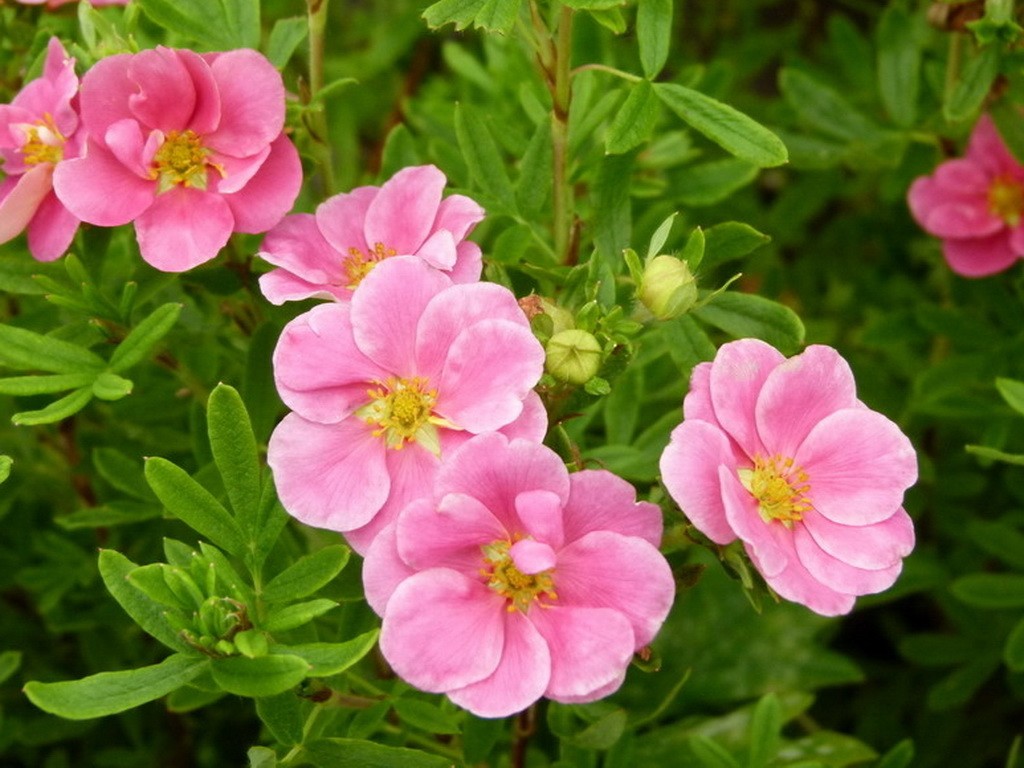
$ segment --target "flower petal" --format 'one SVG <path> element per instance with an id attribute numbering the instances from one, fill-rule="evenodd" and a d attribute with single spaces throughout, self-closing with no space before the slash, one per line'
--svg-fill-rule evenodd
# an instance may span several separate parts
<path id="1" fill-rule="evenodd" d="M 58 163 L 54 170 L 53 185 L 59 199 L 71 213 L 81 220 L 97 225 L 110 227 L 124 224 L 136 218 L 152 205 L 155 199 L 156 182 L 141 178 L 124 165 L 107 149 L 90 140 L 85 156 Z"/>
<path id="2" fill-rule="evenodd" d="M 482 273 L 482 253 L 479 245 L 469 241 L 461 241 L 456 247 L 456 263 L 448 275 L 456 284 L 473 283 L 479 281 Z"/>
<path id="3" fill-rule="evenodd" d="M 404 168 L 382 185 L 379 192 L 367 209 L 364 228 L 366 242 L 371 245 L 379 242 L 401 255 L 415 254 L 432 231 L 446 181 L 445 175 L 435 166 L 428 165 Z"/>
<path id="4" fill-rule="evenodd" d="M 365 186 L 356 188 L 348 193 L 334 195 L 319 205 L 315 214 L 318 226 L 326 241 L 344 258 L 354 248 L 366 256 L 373 249 L 367 244 L 363 230 L 367 210 L 379 191 L 378 187 Z"/>
<path id="5" fill-rule="evenodd" d="M 486 679 L 496 670 L 502 657 L 506 634 L 504 600 L 481 583 L 452 570 L 436 568 L 420 572 L 404 580 L 392 594 L 385 611 L 380 639 L 381 651 L 397 674 L 412 685 L 429 692 L 447 692 Z"/>
<path id="6" fill-rule="evenodd" d="M 182 131 L 190 127 L 190 121 L 196 106 L 196 87 L 191 73 L 182 60 L 186 55 L 198 56 L 191 51 L 179 50 L 159 46 L 155 49 L 145 50 L 130 57 L 127 68 L 127 78 L 136 85 L 137 91 L 128 97 L 128 103 L 131 115 L 147 128 L 155 128 L 167 133 L 171 131 Z"/>
<path id="7" fill-rule="evenodd" d="M 405 563 L 417 570 L 439 567 L 452 569 L 471 577 L 478 574 L 483 564 L 482 546 L 508 538 L 508 533 L 497 519 L 478 500 L 464 494 L 446 494 L 439 502 L 419 500 L 405 507 L 399 515 L 396 527 L 396 540 L 399 553 Z"/>
<path id="8" fill-rule="evenodd" d="M 302 280 L 315 285 L 325 286 L 340 281 L 342 255 L 329 245 L 321 233 L 313 214 L 300 213 L 287 216 L 267 233 L 263 241 L 258 255 L 266 261 L 284 269 Z M 347 298 L 351 292 L 338 286 Z"/>
<path id="9" fill-rule="evenodd" d="M 42 164 L 19 177 L 5 197 L 0 202 L 0 244 L 9 241 L 22 232 L 33 218 L 42 203 L 52 190 L 53 165 Z"/>
<path id="10" fill-rule="evenodd" d="M 814 427 L 794 457 L 795 463 L 809 475 L 810 500 L 816 510 L 834 522 L 849 525 L 869 525 L 888 519 L 901 504 L 905 490 L 917 480 L 917 460 L 912 444 L 893 422 L 877 412 L 858 408 L 838 411 L 825 418 Z"/>
<path id="11" fill-rule="evenodd" d="M 122 119 L 136 119 L 129 106 L 129 99 L 138 92 L 138 86 L 128 76 L 129 65 L 133 58 L 132 54 L 117 54 L 99 59 L 83 76 L 80 93 L 80 99 L 82 120 L 87 133 L 95 137 L 103 136 L 110 125 Z"/>
<path id="12" fill-rule="evenodd" d="M 979 192 L 955 187 L 943 182 L 936 173 L 936 177 L 921 177 L 915 180 L 908 191 L 908 204 L 915 219 L 924 230 L 935 236 L 959 238 L 989 235 L 1002 229 L 1005 225 L 1001 219 L 990 212 L 987 200 L 987 178 L 985 188 Z"/>
<path id="13" fill-rule="evenodd" d="M 246 233 L 261 233 L 276 225 L 292 208 L 302 183 L 302 171 L 298 153 L 291 141 L 283 134 L 270 144 L 270 153 L 253 177 L 238 192 L 223 195 L 234 217 L 234 231 Z"/>
<path id="14" fill-rule="evenodd" d="M 338 531 L 347 531 L 364 525 L 377 514 L 389 494 L 391 484 L 386 465 L 384 443 L 360 419 L 350 418 L 337 424 L 323 425 L 308 421 L 295 414 L 289 414 L 278 424 L 270 439 L 267 458 L 282 504 L 290 514 L 306 524 Z"/>
<path id="15" fill-rule="evenodd" d="M 876 524 L 861 526 L 840 525 L 819 514 L 812 513 L 804 516 L 803 525 L 818 546 L 831 556 L 858 568 L 869 569 L 879 569 L 888 567 L 898 562 L 912 551 L 915 541 L 914 527 L 910 518 L 901 506 L 891 517 Z"/>
<path id="16" fill-rule="evenodd" d="M 556 555 L 551 546 L 546 543 L 529 539 L 523 539 L 513 544 L 509 551 L 509 555 L 515 567 L 520 573 L 530 575 L 537 574 L 553 569 L 556 563 Z"/>
<path id="17" fill-rule="evenodd" d="M 963 277 L 983 277 L 998 273 L 1014 265 L 1021 257 L 1012 246 L 1009 234 L 1006 230 L 987 237 L 958 240 L 952 239 L 944 240 L 942 248 L 944 257 L 952 270 Z"/>
<path id="18" fill-rule="evenodd" d="M 548 423 L 547 412 L 542 401 L 536 391 L 529 391 L 523 401 L 523 409 L 519 416 L 512 422 L 501 427 L 498 431 L 510 439 L 522 439 L 532 442 L 538 443 L 542 442 L 547 431 Z"/>
<path id="19" fill-rule="evenodd" d="M 434 227 L 435 231 L 442 230 L 449 231 L 456 242 L 463 240 L 484 217 L 487 213 L 477 202 L 466 196 L 460 195 L 451 195 L 441 201 L 438 207 Z"/>
<path id="20" fill-rule="evenodd" d="M 350 294 L 346 289 L 308 282 L 280 267 L 260 276 L 259 281 L 261 291 L 266 299 L 272 303 L 279 306 L 288 301 L 295 301 L 313 298 L 337 301 L 347 300 Z"/>
<path id="21" fill-rule="evenodd" d="M 871 570 L 858 568 L 832 556 L 822 550 L 803 526 L 797 525 L 793 530 L 796 555 L 812 577 L 831 589 L 844 594 L 858 595 L 878 593 L 888 588 L 897 580 L 902 568 L 902 559 L 887 567 L 876 570 Z"/>
<path id="22" fill-rule="evenodd" d="M 220 96 L 221 118 L 216 130 L 205 137 L 206 145 L 221 152 L 237 156 L 253 155 L 279 137 L 284 126 L 285 92 L 281 75 L 263 55 L 251 49 L 237 49 L 217 55 L 209 65 Z"/>
<path id="23" fill-rule="evenodd" d="M 792 538 L 779 541 L 785 549 L 784 554 L 787 564 L 783 570 L 778 573 L 766 578 L 768 585 L 783 598 L 803 604 L 815 612 L 825 616 L 834 616 L 849 613 L 855 602 L 855 596 L 839 592 L 830 588 L 813 577 L 802 564 L 796 553 Z M 757 566 L 756 556 L 748 545 L 747 550 Z"/>
<path id="24" fill-rule="evenodd" d="M 576 701 L 587 701 L 587 697 L 605 689 L 609 683 L 618 680 L 630 661 L 637 645 L 630 620 L 619 611 L 608 608 L 565 606 L 555 604 L 545 609 L 530 610 L 529 617 L 546 641 L 551 657 L 551 676 L 544 695 L 559 702 L 568 698 Z"/>
<path id="25" fill-rule="evenodd" d="M 152 205 L 135 219 L 136 233 L 143 259 L 159 270 L 167 272 L 185 271 L 214 258 L 230 237 L 234 222 L 231 211 L 221 196 L 183 187 L 176 187 L 156 197 Z"/>
<path id="26" fill-rule="evenodd" d="M 718 420 L 711 399 L 711 362 L 702 362 L 695 366 L 691 373 L 689 389 L 684 399 L 683 411 L 685 420 L 701 420 L 719 427 Z"/>
<path id="27" fill-rule="evenodd" d="M 397 547 L 395 525 L 389 525 L 379 532 L 367 550 L 362 569 L 362 576 L 365 597 L 371 608 L 380 616 L 384 615 L 388 601 L 399 584 L 417 572 L 405 563 L 399 555 Z M 414 504 L 431 503 L 424 500 Z"/>
<path id="28" fill-rule="evenodd" d="M 707 422 L 688 418 L 671 433 L 669 445 L 665 448 L 660 459 L 660 469 L 662 480 L 670 494 L 693 525 L 717 544 L 727 544 L 736 538 L 736 534 L 728 522 L 719 475 L 719 466 L 734 468 L 738 464 L 730 441 L 721 429 Z"/>
<path id="29" fill-rule="evenodd" d="M 449 271 L 454 267 L 457 256 L 456 243 L 450 232 L 443 230 L 439 230 L 430 235 L 417 251 L 416 255 L 429 265 L 439 270 Z"/>
<path id="30" fill-rule="evenodd" d="M 520 519 L 523 523 L 527 533 L 535 539 L 558 549 L 564 544 L 562 499 L 552 491 L 538 489 L 521 492 L 515 498 L 514 505 Z"/>
<path id="31" fill-rule="evenodd" d="M 719 466 L 720 486 L 728 523 L 737 536 L 744 541 L 747 550 L 756 561 L 759 571 L 767 578 L 776 575 L 786 568 L 791 547 L 791 535 L 780 521 L 765 521 L 760 515 L 758 503 L 740 482 L 734 470 L 725 466 Z"/>
<path id="32" fill-rule="evenodd" d="M 29 249 L 35 259 L 42 261 L 52 261 L 64 255 L 69 248 L 80 223 L 60 202 L 52 190 L 41 202 L 33 218 L 28 225 L 27 232 Z M 2 214 L 2 205 L 0 205 L 0 214 Z"/>
<path id="33" fill-rule="evenodd" d="M 635 645 L 632 650 L 648 644 L 660 628 L 673 602 L 675 587 L 671 571 L 665 559 L 656 548 L 645 540 L 608 531 L 596 531 L 569 544 L 559 552 L 554 578 L 555 590 L 558 596 L 557 607 L 610 608 L 626 617 L 632 626 Z"/>
<path id="34" fill-rule="evenodd" d="M 552 660 L 548 645 L 529 618 L 517 611 L 506 612 L 504 616 L 504 643 L 499 664 L 493 673 L 483 680 L 464 687 L 448 691 L 448 696 L 454 703 L 480 717 L 489 718 L 506 717 L 527 708 L 543 695 L 551 674 Z"/>
<path id="35" fill-rule="evenodd" d="M 825 417 L 839 410 L 854 407 L 857 401 L 855 380 L 849 366 L 834 348 L 820 345 L 810 345 L 804 352 L 781 363 L 767 376 L 758 398 L 755 411 L 758 434 L 771 455 L 792 456 L 814 426 Z"/>
<path id="36" fill-rule="evenodd" d="M 593 531 L 603 530 L 644 539 L 656 547 L 660 546 L 663 529 L 663 519 L 659 506 L 646 502 L 637 502 L 635 489 L 631 484 L 610 472 L 603 470 L 584 470 L 570 474 L 570 496 L 562 514 L 564 521 L 565 540 L 571 542 Z"/>
<path id="37" fill-rule="evenodd" d="M 755 427 L 755 409 L 760 390 L 771 371 L 785 360 L 784 356 L 770 345 L 755 339 L 743 339 L 722 345 L 712 364 L 709 384 L 711 397 L 717 420 L 727 434 L 750 456 L 766 452 Z"/>

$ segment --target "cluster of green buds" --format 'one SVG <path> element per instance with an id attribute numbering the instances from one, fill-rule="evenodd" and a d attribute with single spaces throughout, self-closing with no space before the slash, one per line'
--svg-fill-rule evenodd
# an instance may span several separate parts
<path id="1" fill-rule="evenodd" d="M 192 551 L 187 564 L 156 563 L 139 567 L 129 574 L 128 581 L 148 597 L 166 607 L 163 617 L 184 642 L 198 651 L 214 658 L 239 655 L 256 656 L 266 652 L 267 641 L 263 633 L 253 629 L 244 596 L 231 586 L 235 581 L 232 574 L 219 574 L 218 562 L 224 555 L 205 545 L 202 553 Z"/>

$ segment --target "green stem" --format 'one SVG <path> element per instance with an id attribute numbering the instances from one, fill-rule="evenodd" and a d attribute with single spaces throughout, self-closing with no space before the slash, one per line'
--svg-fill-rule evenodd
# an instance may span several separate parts
<path id="1" fill-rule="evenodd" d="M 552 97 L 553 200 L 553 232 L 556 255 L 559 263 L 569 263 L 571 259 L 570 251 L 573 207 L 573 195 L 569 182 L 568 129 L 571 95 L 571 51 L 573 12 L 571 8 L 563 6 L 560 11 L 553 58 L 553 80 L 548 81 Z"/>
<path id="2" fill-rule="evenodd" d="M 329 0 L 307 0 L 308 33 L 310 50 L 309 75 L 310 99 L 314 99 L 324 87 L 324 48 Z M 317 159 L 323 183 L 325 196 L 330 196 L 334 191 L 334 181 L 333 166 L 325 108 L 322 102 L 309 110 L 309 117 L 306 122 L 317 151 Z"/>
<path id="3" fill-rule="evenodd" d="M 963 47 L 964 36 L 955 32 L 950 34 L 948 57 L 945 75 L 944 86 L 944 102 L 948 104 L 951 99 L 959 80 Z"/>
<path id="4" fill-rule="evenodd" d="M 641 82 L 644 78 L 607 65 L 592 63 L 579 66 L 573 69 L 570 74 L 574 76 L 579 73 L 585 71 L 598 71 L 608 73 L 631 82 Z"/>

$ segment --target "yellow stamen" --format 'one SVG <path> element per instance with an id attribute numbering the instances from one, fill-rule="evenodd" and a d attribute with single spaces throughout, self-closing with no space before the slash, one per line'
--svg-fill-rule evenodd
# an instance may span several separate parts
<path id="1" fill-rule="evenodd" d="M 806 472 L 794 465 L 793 459 L 776 455 L 769 458 L 759 456 L 755 457 L 754 469 L 745 468 L 737 471 L 742 484 L 758 502 L 760 515 L 765 522 L 780 521 L 788 528 L 792 528 L 793 523 L 801 521 L 805 513 L 813 508 L 807 496 L 810 490 L 809 478 Z"/>
<path id="2" fill-rule="evenodd" d="M 487 586 L 508 600 L 506 608 L 509 612 L 517 610 L 525 614 L 533 603 L 543 599 L 551 601 L 558 600 L 554 587 L 553 568 L 536 574 L 523 574 L 515 565 L 510 553 L 512 542 L 505 540 L 498 540 L 483 546 L 484 564 L 480 574 L 485 577 Z"/>
<path id="3" fill-rule="evenodd" d="M 368 423 L 377 426 L 372 434 L 385 437 L 387 446 L 400 451 L 407 443 L 415 441 L 436 455 L 440 455 L 440 443 L 437 427 L 455 428 L 453 424 L 432 413 L 437 399 L 437 389 L 429 389 L 429 382 L 423 377 L 402 378 L 392 377 L 367 393 L 371 399 L 370 403 L 356 411 L 356 415 Z"/>
<path id="4" fill-rule="evenodd" d="M 66 139 L 56 127 L 54 119 L 50 113 L 45 113 L 42 119 L 24 128 L 26 139 L 25 143 L 21 146 L 20 151 L 26 164 L 33 165 L 43 163 L 56 163 L 63 159 L 63 149 Z"/>
<path id="5" fill-rule="evenodd" d="M 348 248 L 348 257 L 343 260 L 343 270 L 349 281 L 346 287 L 353 291 L 376 265 L 385 259 L 397 254 L 396 250 L 388 247 L 378 241 L 374 246 L 373 250 L 365 254 L 359 248 L 353 247 Z"/>
<path id="6" fill-rule="evenodd" d="M 1022 214 L 1024 214 L 1024 186 L 1018 181 L 1008 176 L 1000 176 L 995 179 L 988 191 L 988 200 L 990 212 L 1002 219 L 1010 226 L 1016 226 L 1020 223 Z"/>
<path id="7" fill-rule="evenodd" d="M 191 130 L 167 132 L 163 143 L 155 153 L 150 174 L 151 178 L 159 180 L 158 192 L 162 193 L 178 185 L 203 190 L 207 189 L 207 166 L 212 167 L 224 177 L 225 173 L 222 166 L 208 161 L 210 151 L 202 145 L 201 137 Z"/>

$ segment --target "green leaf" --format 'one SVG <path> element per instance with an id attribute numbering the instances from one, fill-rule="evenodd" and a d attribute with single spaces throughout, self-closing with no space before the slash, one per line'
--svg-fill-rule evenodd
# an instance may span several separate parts
<path id="1" fill-rule="evenodd" d="M 701 362 L 713 360 L 716 352 L 716 348 L 702 328 L 690 316 L 684 315 L 674 320 L 663 322 L 661 330 L 671 357 L 685 375 L 688 375 L 692 368 Z"/>
<path id="2" fill-rule="evenodd" d="M 849 141 L 862 141 L 868 143 L 882 132 L 880 127 L 856 109 L 836 91 L 805 72 L 791 68 L 783 68 L 779 75 L 779 86 L 786 100 L 803 122 L 829 136 Z"/>
<path id="3" fill-rule="evenodd" d="M 689 741 L 689 746 L 704 768 L 740 768 L 739 762 L 723 747 L 704 735 L 696 734 Z"/>
<path id="4" fill-rule="evenodd" d="M 844 768 L 848 766 L 859 766 L 876 758 L 877 754 L 873 749 L 859 740 L 841 733 L 822 730 L 786 744 L 785 749 L 789 765 L 796 766 L 801 763 L 806 766 L 820 766 L 824 768 Z"/>
<path id="5" fill-rule="evenodd" d="M 104 505 L 82 509 L 67 515 L 63 515 L 55 518 L 55 522 L 66 530 L 74 530 L 86 528 L 99 528 L 130 524 L 150 520 L 161 517 L 163 512 L 162 508 L 154 504 L 145 504 L 134 502 L 115 501 Z"/>
<path id="6" fill-rule="evenodd" d="M 951 591 L 958 598 L 967 604 L 982 608 L 1017 608 L 1024 607 L 1024 574 L 1001 574 L 979 573 L 960 577 L 951 583 Z"/>
<path id="7" fill-rule="evenodd" d="M 285 67 L 299 44 L 305 39 L 308 33 L 308 21 L 306 17 L 298 16 L 294 17 L 283 18 L 276 21 L 270 35 L 267 46 L 267 57 L 276 68 L 280 70 Z"/>
<path id="8" fill-rule="evenodd" d="M 904 739 L 898 743 L 884 755 L 879 760 L 875 768 L 906 768 L 911 765 L 914 757 L 914 745 L 912 740 L 908 739 Z"/>
<path id="9" fill-rule="evenodd" d="M 0 654 L 0 685 L 12 676 L 17 671 L 21 664 L 22 657 L 22 653 L 18 651 L 6 651 Z"/>
<path id="10" fill-rule="evenodd" d="M 340 643 L 312 643 L 286 646 L 278 645 L 273 647 L 272 653 L 283 653 L 301 656 L 311 667 L 310 676 L 325 677 L 339 674 L 358 662 L 372 650 L 379 636 L 379 630 L 375 629 Z"/>
<path id="11" fill-rule="evenodd" d="M 0 455 L 0 484 L 7 480 L 10 475 L 13 463 L 12 457 L 5 455 Z"/>
<path id="12" fill-rule="evenodd" d="M 747 161 L 735 158 L 725 158 L 690 166 L 687 170 L 685 186 L 678 191 L 677 199 L 685 205 L 693 207 L 706 206 L 721 202 L 738 190 L 752 182 L 757 176 L 759 172 L 758 168 Z"/>
<path id="13" fill-rule="evenodd" d="M 208 0 L 184 3 L 177 0 L 138 0 L 144 13 L 157 24 L 199 43 L 201 48 L 208 50 L 228 50 L 238 48 L 257 48 L 260 40 L 260 0 Z"/>
<path id="14" fill-rule="evenodd" d="M 236 656 L 212 660 L 210 668 L 214 681 L 229 693 L 256 698 L 277 695 L 297 685 L 308 676 L 310 665 L 298 656 L 290 655 L 269 655 L 251 659 L 241 656 Z"/>
<path id="15" fill-rule="evenodd" d="M 616 114 L 607 132 L 605 139 L 605 151 L 610 154 L 622 154 L 649 140 L 653 132 L 659 113 L 659 101 L 650 82 L 644 80 L 630 86 L 628 95 L 620 110 Z"/>
<path id="16" fill-rule="evenodd" d="M 0 394 L 16 396 L 27 396 L 54 393 L 88 386 L 91 386 L 96 374 L 89 372 L 78 373 L 0 378 Z"/>
<path id="17" fill-rule="evenodd" d="M 757 295 L 729 292 L 718 295 L 711 304 L 695 310 L 694 314 L 702 321 L 721 329 L 735 338 L 755 337 L 761 339 L 778 348 L 785 354 L 793 354 L 798 351 L 804 340 L 804 327 L 798 316 L 790 308 L 771 300 Z"/>
<path id="18" fill-rule="evenodd" d="M 455 129 L 458 143 L 468 167 L 477 185 L 505 207 L 506 211 L 515 211 L 515 194 L 504 162 L 495 141 L 483 119 L 471 105 L 457 104 L 455 108 Z"/>
<path id="19" fill-rule="evenodd" d="M 75 344 L 52 337 L 8 325 L 0 325 L 0 364 L 18 370 L 41 370 L 54 373 L 80 373 L 88 371 L 97 372 L 105 368 L 105 362 L 94 353 Z"/>
<path id="20" fill-rule="evenodd" d="M 878 50 L 877 57 L 878 90 L 887 111 L 897 125 L 904 128 L 910 127 L 915 123 L 919 90 L 921 55 L 913 17 L 899 5 L 890 5 L 884 12 L 879 21 L 877 35 Z"/>
<path id="21" fill-rule="evenodd" d="M 115 373 L 126 370 L 145 359 L 150 350 L 172 329 L 180 314 L 183 305 L 176 303 L 169 303 L 161 306 L 134 327 L 116 348 L 110 359 L 109 370 Z"/>
<path id="22" fill-rule="evenodd" d="M 136 459 L 131 458 L 115 448 L 103 447 L 94 448 L 92 457 L 94 466 L 101 477 L 121 492 L 140 500 L 147 501 L 153 501 L 154 497 L 145 480 L 141 463 Z"/>
<path id="23" fill-rule="evenodd" d="M 574 744 L 588 750 L 606 750 L 611 748 L 621 737 L 625 730 L 627 715 L 626 711 L 620 708 L 615 708 L 572 736 L 569 740 Z"/>
<path id="24" fill-rule="evenodd" d="M 338 575 L 348 562 L 350 554 L 349 547 L 342 545 L 332 545 L 301 558 L 271 580 L 264 588 L 263 597 L 268 602 L 294 600 L 308 596 L 327 584 Z"/>
<path id="25" fill-rule="evenodd" d="M 1006 378 L 996 378 L 996 386 L 1000 394 L 1009 406 L 1019 413 L 1024 415 L 1024 382 Z"/>
<path id="26" fill-rule="evenodd" d="M 628 0 L 561 0 L 562 4 L 574 9 L 581 10 L 604 10 L 625 5 Z"/>
<path id="27" fill-rule="evenodd" d="M 58 422 L 78 412 L 87 405 L 94 395 L 91 385 L 76 390 L 54 402 L 42 409 L 17 413 L 13 415 L 11 421 L 16 425 L 37 425 Z"/>
<path id="28" fill-rule="evenodd" d="M 108 590 L 129 616 L 146 632 L 173 650 L 178 651 L 186 650 L 190 647 L 182 641 L 164 618 L 164 610 L 162 606 L 146 596 L 127 581 L 127 576 L 140 567 L 115 550 L 101 550 L 98 561 L 100 574 Z"/>
<path id="29" fill-rule="evenodd" d="M 422 15 L 429 27 L 436 29 L 449 23 L 453 23 L 458 31 L 464 29 L 472 23 L 475 28 L 482 28 L 492 32 L 506 33 L 511 30 L 519 11 L 521 0 L 440 0 L 427 8 Z"/>
<path id="30" fill-rule="evenodd" d="M 253 562 L 250 567 L 260 567 L 275 545 L 282 530 L 288 522 L 290 518 L 276 497 L 276 491 L 271 474 L 267 472 L 264 479 L 258 517 L 255 524 L 256 538 L 252 554 Z"/>
<path id="31" fill-rule="evenodd" d="M 668 217 L 660 224 L 651 237 L 645 258 L 645 261 L 649 261 L 659 254 L 663 253 L 664 246 L 668 239 L 675 220 L 678 215 L 677 211 Z"/>
<path id="32" fill-rule="evenodd" d="M 760 699 L 754 709 L 750 727 L 750 743 L 748 763 L 748 768 L 760 768 L 768 765 L 778 750 L 780 739 L 780 730 L 783 724 L 781 708 L 777 697 L 770 693 Z"/>
<path id="33" fill-rule="evenodd" d="M 204 670 L 209 662 L 205 657 L 174 654 L 158 664 L 133 670 L 99 673 L 79 680 L 51 683 L 33 681 L 26 684 L 23 690 L 33 704 L 47 712 L 69 719 L 79 720 L 106 716 L 127 710 L 161 697 L 192 680 Z"/>
<path id="34" fill-rule="evenodd" d="M 210 444 L 216 465 L 221 476 L 235 516 L 247 539 L 254 540 L 256 532 L 254 528 L 261 498 L 261 470 L 257 445 L 246 408 L 238 392 L 230 386 L 220 383 L 213 390 L 208 401 L 207 421 Z"/>
<path id="35" fill-rule="evenodd" d="M 91 387 L 93 395 L 99 399 L 107 401 L 116 401 L 130 394 L 134 386 L 132 381 L 109 372 L 102 372 L 96 378 Z"/>
<path id="36" fill-rule="evenodd" d="M 459 717 L 451 713 L 445 712 L 435 704 L 418 699 L 406 698 L 401 698 L 394 701 L 393 707 L 399 718 L 409 725 L 429 733 L 440 734 L 456 734 L 460 732 Z"/>
<path id="37" fill-rule="evenodd" d="M 240 557 L 244 548 L 241 534 L 235 521 L 225 508 L 204 488 L 183 470 L 167 460 L 157 457 L 146 459 L 145 474 L 148 483 L 160 501 L 169 511 L 211 542 Z"/>
<path id="38" fill-rule="evenodd" d="M 249 763 L 249 768 L 274 768 L 278 765 L 276 751 L 267 747 L 256 746 L 248 748 L 247 755 Z"/>
<path id="39" fill-rule="evenodd" d="M 705 231 L 705 254 L 703 265 L 705 269 L 710 269 L 723 263 L 737 259 L 747 255 L 771 240 L 769 236 L 762 233 L 747 224 L 738 222 L 725 222 L 713 226 Z"/>
<path id="40" fill-rule="evenodd" d="M 629 192 L 631 175 L 635 156 L 634 152 L 617 155 L 607 155 L 601 159 L 592 193 L 594 202 L 594 242 L 605 266 L 620 263 L 622 251 L 629 246 L 632 233 L 632 210 Z M 599 267 L 597 260 L 593 260 L 593 268 Z"/>
<path id="41" fill-rule="evenodd" d="M 996 102 L 989 110 L 989 114 L 993 119 L 1002 138 L 1019 164 L 1024 164 L 1024 121 L 1020 120 L 1019 108 L 1014 100 L 1005 98 Z"/>
<path id="42" fill-rule="evenodd" d="M 669 54 L 672 26 L 673 5 L 672 0 L 639 0 L 637 8 L 636 33 L 642 70 L 647 78 L 654 79 L 662 70 Z"/>
<path id="43" fill-rule="evenodd" d="M 302 700 L 292 692 L 286 691 L 271 697 L 265 697 L 256 699 L 256 710 L 259 717 L 267 727 L 276 740 L 286 746 L 291 746 L 301 743 L 304 737 L 303 728 L 305 718 L 302 708 Z"/>
<path id="44" fill-rule="evenodd" d="M 516 187 L 516 200 L 520 210 L 525 214 L 535 214 L 541 211 L 550 194 L 553 154 L 551 139 L 551 127 L 550 118 L 546 117 L 536 128 L 520 163 L 518 180 Z"/>
<path id="45" fill-rule="evenodd" d="M 943 106 L 943 115 L 947 121 L 958 122 L 973 118 L 981 107 L 990 90 L 999 70 L 999 49 L 993 46 L 984 50 L 964 66 L 958 83 Z"/>
<path id="46" fill-rule="evenodd" d="M 734 108 L 692 89 L 676 84 L 657 83 L 653 86 L 658 96 L 667 106 L 692 127 L 737 157 L 760 167 L 778 166 L 788 161 L 788 154 L 785 146 L 777 136 L 759 123 Z"/>
<path id="47" fill-rule="evenodd" d="M 386 746 L 367 741 L 344 738 L 329 738 L 310 742 L 305 745 L 308 754 L 319 768 L 397 768 L 452 768 L 452 759 L 407 748 Z"/>
<path id="48" fill-rule="evenodd" d="M 1024 619 L 1021 619 L 1013 628 L 1007 638 L 1004 649 L 1003 658 L 1008 668 L 1012 671 L 1017 672 L 1024 671 Z"/>
<path id="49" fill-rule="evenodd" d="M 1024 569 L 1024 535 L 1015 527 L 1000 521 L 970 520 L 967 526 L 968 535 L 980 548 L 1010 565 L 1020 569 Z"/>
<path id="50" fill-rule="evenodd" d="M 154 563 L 135 568 L 127 577 L 129 583 L 155 602 L 174 608 L 192 608 L 190 604 L 183 604 L 176 594 L 170 589 L 164 576 L 164 570 L 172 567 L 162 563 Z"/>
<path id="51" fill-rule="evenodd" d="M 328 611 L 338 607 L 338 603 L 330 599 L 322 598 L 290 605 L 270 611 L 268 616 L 261 628 L 272 633 L 293 629 L 306 624 Z"/>

